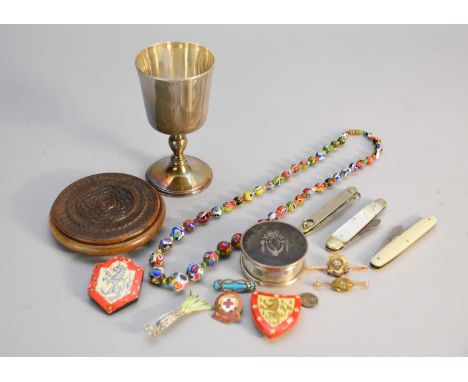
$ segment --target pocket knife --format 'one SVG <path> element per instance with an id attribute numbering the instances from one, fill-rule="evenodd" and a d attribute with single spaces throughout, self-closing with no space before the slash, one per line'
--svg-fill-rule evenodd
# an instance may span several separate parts
<path id="1" fill-rule="evenodd" d="M 437 221 L 436 216 L 431 216 L 422 219 L 396 236 L 386 245 L 377 252 L 371 259 L 370 265 L 375 268 L 382 268 L 402 254 L 407 249 L 436 225 Z"/>

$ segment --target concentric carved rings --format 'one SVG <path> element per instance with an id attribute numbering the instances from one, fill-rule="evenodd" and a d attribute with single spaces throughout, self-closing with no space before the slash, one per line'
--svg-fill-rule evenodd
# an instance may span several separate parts
<path id="1" fill-rule="evenodd" d="M 63 236 L 77 242 L 97 246 L 115 245 L 139 237 L 156 224 L 160 225 L 164 216 L 164 203 L 154 188 L 141 179 L 127 174 L 106 173 L 85 177 L 73 183 L 62 191 L 53 204 L 50 215 L 51 228 L 55 236 L 63 243 L 58 236 Z"/>

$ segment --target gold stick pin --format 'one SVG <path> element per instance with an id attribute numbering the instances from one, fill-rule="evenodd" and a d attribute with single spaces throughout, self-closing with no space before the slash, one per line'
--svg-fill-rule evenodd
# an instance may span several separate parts
<path id="1" fill-rule="evenodd" d="M 366 270 L 369 268 L 365 265 L 349 266 L 347 259 L 343 255 L 337 254 L 333 254 L 328 257 L 327 262 L 325 266 L 307 266 L 306 269 L 308 271 L 327 271 L 328 274 L 332 276 L 339 277 L 343 275 L 348 273 L 352 270 Z"/>
<path id="2" fill-rule="evenodd" d="M 315 281 L 313 282 L 313 286 L 314 288 L 318 288 L 322 286 L 329 286 L 334 290 L 338 292 L 344 292 L 348 291 L 354 287 L 355 286 L 367 286 L 370 284 L 366 281 L 353 281 L 343 276 L 340 276 L 332 282 L 325 282 Z"/>

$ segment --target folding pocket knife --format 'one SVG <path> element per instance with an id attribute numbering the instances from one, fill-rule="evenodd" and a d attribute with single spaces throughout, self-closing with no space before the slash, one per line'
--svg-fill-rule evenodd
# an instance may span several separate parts
<path id="1" fill-rule="evenodd" d="M 387 206 L 387 202 L 382 199 L 377 199 L 362 209 L 349 220 L 336 230 L 329 238 L 326 243 L 326 246 L 329 250 L 336 251 L 341 249 L 352 242 L 361 237 L 366 233 L 370 232 L 376 228 L 380 224 L 380 220 L 375 217 L 382 212 Z"/>
<path id="2" fill-rule="evenodd" d="M 375 268 L 382 268 L 395 259 L 436 225 L 437 221 L 436 216 L 430 216 L 420 220 L 416 223 L 396 236 L 386 245 L 377 252 L 371 259 L 370 265 Z"/>
<path id="3" fill-rule="evenodd" d="M 312 217 L 303 221 L 301 229 L 304 235 L 308 235 L 310 234 L 321 225 L 322 225 L 329 221 L 343 211 L 346 207 L 350 206 L 351 201 L 359 199 L 360 195 L 356 187 L 348 187 L 337 195 L 332 199 L 320 208 Z"/>

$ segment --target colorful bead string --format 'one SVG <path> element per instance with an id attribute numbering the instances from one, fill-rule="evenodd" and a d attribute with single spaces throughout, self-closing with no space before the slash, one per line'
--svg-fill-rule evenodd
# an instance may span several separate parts
<path id="1" fill-rule="evenodd" d="M 284 205 L 278 206 L 275 211 L 269 213 L 266 219 L 259 219 L 258 222 L 277 220 L 288 213 L 292 213 L 303 204 L 305 200 L 311 197 L 314 192 L 322 192 L 327 188 L 340 181 L 352 173 L 356 172 L 366 166 L 372 165 L 375 160 L 379 159 L 382 148 L 381 140 L 369 132 L 361 130 L 349 130 L 314 155 L 293 165 L 287 170 L 275 177 L 264 185 L 255 187 L 254 189 L 223 203 L 222 206 L 215 206 L 208 212 L 202 211 L 193 219 L 186 219 L 181 226 L 173 227 L 168 238 L 163 238 L 159 243 L 158 250 L 150 254 L 149 262 L 152 268 L 149 273 L 151 283 L 166 287 L 177 292 L 184 290 L 190 281 L 195 282 L 200 280 L 204 273 L 205 269 L 214 268 L 218 263 L 219 258 L 225 258 L 229 256 L 234 248 L 240 248 L 241 233 L 234 234 L 230 241 L 223 241 L 219 242 L 215 251 L 209 251 L 204 254 L 202 262 L 189 264 L 185 273 L 176 272 L 167 277 L 163 268 L 165 257 L 171 250 L 174 243 L 182 239 L 186 233 L 190 233 L 200 224 L 205 224 L 212 218 L 220 218 L 223 213 L 231 211 L 244 202 L 250 202 L 256 197 L 262 195 L 265 190 L 273 190 L 301 170 L 314 166 L 319 161 L 323 160 L 327 154 L 345 144 L 347 137 L 361 135 L 369 139 L 374 144 L 374 149 L 371 154 L 365 158 L 352 163 L 346 168 L 310 188 L 305 188 L 301 194 L 295 196 L 294 201 L 289 201 Z"/>

